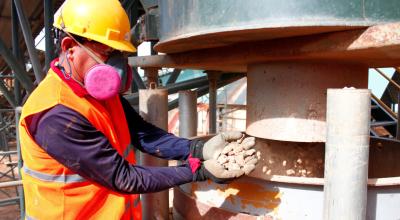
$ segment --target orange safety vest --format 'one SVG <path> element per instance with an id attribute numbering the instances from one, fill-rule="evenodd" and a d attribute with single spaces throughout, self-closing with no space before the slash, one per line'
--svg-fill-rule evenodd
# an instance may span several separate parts
<path id="1" fill-rule="evenodd" d="M 50 69 L 48 74 L 30 96 L 22 110 L 19 130 L 22 154 L 24 165 L 21 172 L 25 197 L 26 219 L 55 219 L 59 220 L 70 219 L 141 219 L 142 215 L 139 194 L 126 195 L 118 193 L 98 184 L 85 179 L 58 162 L 46 153 L 35 141 L 29 131 L 30 116 L 48 110 L 56 105 L 61 104 L 83 115 L 93 126 L 104 134 L 115 149 L 132 164 L 135 164 L 134 153 L 130 146 L 130 134 L 123 109 L 118 96 L 101 103 L 89 96 L 79 97 L 72 90 L 59 76 Z"/>

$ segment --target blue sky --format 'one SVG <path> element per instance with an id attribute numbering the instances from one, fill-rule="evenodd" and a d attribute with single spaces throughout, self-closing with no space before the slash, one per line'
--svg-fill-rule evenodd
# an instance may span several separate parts
<path id="1" fill-rule="evenodd" d="M 368 88 L 371 89 L 372 93 L 379 98 L 381 98 L 382 95 L 389 82 L 382 76 L 376 71 L 374 69 L 370 69 L 369 72 L 368 84 Z M 389 77 L 390 79 L 393 75 L 395 70 L 393 69 L 395 68 L 379 68 L 381 71 L 385 73 L 385 75 Z"/>

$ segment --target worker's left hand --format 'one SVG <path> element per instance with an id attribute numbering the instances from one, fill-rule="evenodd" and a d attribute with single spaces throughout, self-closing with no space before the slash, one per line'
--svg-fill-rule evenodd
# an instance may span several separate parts
<path id="1" fill-rule="evenodd" d="M 228 132 L 223 132 L 218 134 L 206 142 L 204 143 L 199 141 L 195 142 L 192 143 L 191 147 L 191 151 L 192 157 L 198 158 L 202 160 L 217 159 L 219 155 L 226 145 L 230 142 L 235 141 L 243 137 L 243 134 L 239 131 L 226 131 Z M 254 140 L 253 143 L 249 148 L 255 145 Z"/>
<path id="2" fill-rule="evenodd" d="M 213 181 L 213 182 L 220 183 L 220 184 L 227 183 L 244 175 L 249 173 L 254 170 L 256 164 L 258 160 L 257 159 L 251 160 L 246 163 L 244 167 L 246 167 L 244 169 L 230 170 L 225 169 L 218 161 L 214 159 L 210 159 L 203 162 L 201 165 L 193 175 L 194 177 L 194 181 L 203 181 L 209 179 Z"/>
<path id="3" fill-rule="evenodd" d="M 196 181 L 203 181 L 209 179 L 210 179 L 214 182 L 219 183 L 226 183 L 236 178 L 238 178 L 244 174 L 244 171 L 240 170 L 236 170 L 230 171 L 227 170 L 215 160 L 207 160 L 202 163 L 200 168 L 193 174 L 193 180 Z"/>

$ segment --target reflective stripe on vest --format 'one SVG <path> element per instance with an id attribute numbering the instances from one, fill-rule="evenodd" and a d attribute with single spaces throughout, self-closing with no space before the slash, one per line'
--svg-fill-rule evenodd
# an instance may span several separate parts
<path id="1" fill-rule="evenodd" d="M 140 195 L 126 195 L 117 193 L 99 184 L 95 184 L 72 171 L 55 160 L 36 143 L 29 131 L 29 117 L 52 108 L 57 105 L 61 104 L 83 115 L 93 126 L 104 134 L 121 156 L 127 154 L 126 160 L 134 164 L 134 153 L 132 146 L 128 147 L 130 140 L 130 135 L 123 108 L 118 97 L 113 98 L 103 102 L 99 102 L 89 97 L 78 97 L 60 77 L 49 69 L 49 73 L 30 96 L 23 107 L 19 127 L 21 142 L 22 156 L 24 160 L 24 166 L 21 174 L 24 186 L 26 205 L 26 219 L 93 219 L 99 220 L 106 219 L 121 219 L 126 220 L 134 218 L 137 220 L 141 220 L 141 207 L 140 200 L 135 199 Z M 128 201 L 130 209 L 126 209 Z M 43 207 L 49 210 L 44 212 Z M 137 204 L 136 208 L 131 206 Z"/>
<path id="2" fill-rule="evenodd" d="M 36 220 L 36 219 L 31 217 L 27 215 L 25 215 L 25 219 L 28 220 Z"/>
<path id="3" fill-rule="evenodd" d="M 65 175 L 66 174 L 54 175 L 43 173 L 30 169 L 24 165 L 23 168 L 23 170 L 26 174 L 43 181 L 50 182 L 70 183 L 75 183 L 84 182 L 87 180 L 77 174 Z"/>

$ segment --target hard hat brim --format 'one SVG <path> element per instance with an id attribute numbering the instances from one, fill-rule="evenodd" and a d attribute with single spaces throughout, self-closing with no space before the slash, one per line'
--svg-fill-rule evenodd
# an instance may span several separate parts
<path id="1" fill-rule="evenodd" d="M 98 39 L 100 40 L 93 39 L 112 48 L 118 50 L 122 51 L 131 52 L 133 53 L 137 51 L 136 49 L 131 42 L 127 41 L 112 41 L 108 40 L 104 42 L 102 42 L 102 40 Z"/>

